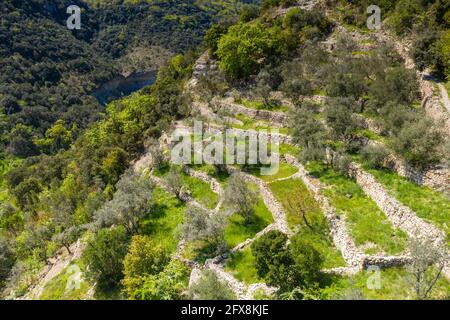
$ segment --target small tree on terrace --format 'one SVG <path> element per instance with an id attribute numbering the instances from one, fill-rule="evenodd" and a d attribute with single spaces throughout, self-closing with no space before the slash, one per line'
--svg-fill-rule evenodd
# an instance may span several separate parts
<path id="1" fill-rule="evenodd" d="M 356 132 L 358 128 L 358 124 L 356 120 L 353 115 L 355 109 L 354 105 L 357 103 L 353 99 L 345 98 L 337 98 L 327 101 L 325 112 L 325 118 L 328 125 L 331 129 L 331 133 L 333 138 L 343 141 L 349 147 L 356 138 Z"/>
<path id="2" fill-rule="evenodd" d="M 232 210 L 242 215 L 244 219 L 246 224 L 250 223 L 254 212 L 254 208 L 258 201 L 258 197 L 257 193 L 249 188 L 246 182 L 243 178 L 238 175 L 233 175 L 230 179 L 224 195 L 224 204 Z"/>
<path id="3" fill-rule="evenodd" d="M 71 254 L 70 246 L 77 240 L 81 233 L 81 231 L 80 227 L 76 226 L 72 226 L 59 233 L 53 237 L 53 240 L 66 248 L 69 254 Z"/>
<path id="4" fill-rule="evenodd" d="M 444 246 L 437 245 L 430 240 L 426 240 L 417 238 L 412 238 L 409 244 L 409 250 L 412 258 L 412 262 L 409 267 L 409 272 L 411 277 L 410 282 L 418 299 L 427 299 L 431 293 L 437 282 L 440 278 L 442 274 L 442 271 L 448 258 L 443 247 Z"/>
<path id="5" fill-rule="evenodd" d="M 256 83 L 253 89 L 253 92 L 258 96 L 262 98 L 263 100 L 264 105 L 266 106 L 270 105 L 270 95 L 272 88 L 270 85 L 270 75 L 268 71 L 266 70 L 261 70 L 259 74 L 257 75 L 256 79 Z"/>
<path id="6" fill-rule="evenodd" d="M 96 223 L 98 227 L 108 227 L 117 224 L 123 225 L 128 233 L 128 234 L 132 234 L 136 232 L 138 228 L 138 224 L 140 219 L 147 214 L 147 210 L 151 204 L 153 185 L 149 179 L 139 174 L 132 172 L 127 172 L 122 176 L 120 181 L 117 184 L 117 189 L 113 199 L 109 201 L 99 210 L 95 213 Z"/>
<path id="7" fill-rule="evenodd" d="M 148 148 L 151 155 L 152 163 L 151 165 L 153 169 L 159 169 L 161 168 L 166 164 L 167 160 L 161 147 L 160 148 L 159 140 L 151 138 L 148 143 L 149 147 Z"/>
<path id="8" fill-rule="evenodd" d="M 220 213 L 211 216 L 208 211 L 200 207 L 191 205 L 186 208 L 185 213 L 185 221 L 181 228 L 183 234 L 183 238 L 189 241 L 204 241 L 213 245 L 220 245 L 223 241 L 223 234 L 226 223 L 225 224 L 226 216 Z"/>
<path id="9" fill-rule="evenodd" d="M 170 191 L 179 199 L 181 198 L 183 186 L 183 179 L 181 173 L 175 167 L 171 167 L 170 171 L 165 180 Z"/>

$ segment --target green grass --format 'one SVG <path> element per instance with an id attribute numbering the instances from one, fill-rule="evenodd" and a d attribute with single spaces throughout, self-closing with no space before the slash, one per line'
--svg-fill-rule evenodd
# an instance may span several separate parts
<path id="1" fill-rule="evenodd" d="M 192 197 L 200 203 L 210 209 L 214 209 L 218 202 L 219 198 L 217 194 L 211 190 L 210 185 L 204 181 L 200 179 L 192 177 L 182 171 L 179 167 L 182 177 L 184 186 L 190 191 Z M 170 171 L 170 167 L 167 166 L 154 171 L 154 175 L 158 177 L 164 178 Z"/>
<path id="2" fill-rule="evenodd" d="M 86 295 L 89 290 L 90 286 L 82 277 L 79 286 L 71 285 L 72 280 L 78 271 L 81 272 L 83 271 L 83 267 L 80 262 L 72 262 L 69 266 L 65 268 L 62 272 L 51 280 L 46 284 L 40 297 L 38 298 L 41 300 L 80 300 L 84 299 Z"/>
<path id="3" fill-rule="evenodd" d="M 295 167 L 286 163 L 280 163 L 278 168 L 273 168 L 273 172 L 271 170 L 269 175 L 262 175 L 261 172 L 261 167 L 259 166 L 252 166 L 249 168 L 245 171 L 259 178 L 268 183 L 270 183 L 278 179 L 286 178 L 291 176 L 298 172 L 298 169 Z"/>
<path id="4" fill-rule="evenodd" d="M 368 129 L 360 129 L 359 131 L 358 129 L 357 135 L 361 137 L 364 137 L 370 140 L 375 141 L 385 142 L 386 140 L 387 139 L 374 132 Z"/>
<path id="5" fill-rule="evenodd" d="M 238 280 L 250 285 L 256 283 L 265 282 L 259 278 L 255 264 L 255 259 L 250 248 L 245 249 L 231 254 L 230 258 L 228 262 L 225 267 L 225 270 L 233 275 Z"/>
<path id="6" fill-rule="evenodd" d="M 246 99 L 241 99 L 241 104 L 246 107 L 249 108 L 257 110 L 263 110 L 281 112 L 286 112 L 290 111 L 290 108 L 286 106 L 274 104 L 271 104 L 267 105 L 262 102 L 258 101 L 254 101 Z"/>
<path id="7" fill-rule="evenodd" d="M 339 298 L 337 296 L 344 294 L 353 288 L 361 291 L 366 299 L 375 300 L 411 300 L 415 299 L 415 295 L 411 285 L 413 284 L 411 277 L 405 268 L 396 267 L 396 268 L 383 269 L 380 274 L 381 286 L 377 289 L 375 288 L 369 289 L 367 285 L 369 278 L 374 276 L 374 273 L 370 272 L 362 272 L 352 277 L 336 277 L 335 281 L 333 286 L 326 290 L 330 294 L 329 299 Z M 429 298 L 432 299 L 447 299 L 450 291 L 450 283 L 442 277 L 441 277 L 431 292 Z"/>
<path id="8" fill-rule="evenodd" d="M 446 232 L 449 246 L 450 244 L 450 199 L 443 194 L 428 187 L 423 186 L 419 186 L 400 176 L 394 172 L 386 170 L 374 170 L 366 167 L 367 170 L 399 201 L 413 210 L 420 217 L 434 224 Z"/>
<path id="9" fill-rule="evenodd" d="M 217 172 L 217 171 L 213 165 L 201 164 L 203 165 L 190 165 L 191 168 L 197 171 L 199 171 L 205 173 L 214 178 L 221 184 L 223 188 L 225 188 L 230 177 L 229 173 L 225 172 L 226 171 Z"/>
<path id="10" fill-rule="evenodd" d="M 296 157 L 299 155 L 301 150 L 300 147 L 294 146 L 287 144 L 280 144 L 279 147 L 279 153 L 282 155 L 288 154 L 293 156 Z"/>
<path id="11" fill-rule="evenodd" d="M 246 224 L 244 222 L 244 218 L 240 215 L 236 213 L 231 216 L 230 217 L 224 234 L 227 245 L 231 248 L 246 240 L 254 237 L 258 232 L 262 230 L 273 222 L 273 217 L 271 212 L 267 208 L 262 198 L 260 196 L 258 203 L 254 208 L 254 214 L 250 223 Z M 251 186 L 252 188 L 256 188 L 256 186 Z"/>
<path id="12" fill-rule="evenodd" d="M 183 222 L 185 205 L 174 196 L 160 188 L 156 187 L 153 194 L 154 200 L 154 205 L 146 217 L 140 222 L 140 233 L 150 236 L 154 239 L 156 243 L 161 243 L 171 252 L 175 251 L 178 242 L 177 233 L 177 227 Z"/>
<path id="13" fill-rule="evenodd" d="M 218 203 L 219 197 L 215 192 L 213 192 L 209 184 L 202 180 L 195 178 L 183 173 L 183 180 L 185 185 L 189 190 L 193 198 L 210 209 L 214 209 Z"/>
<path id="14" fill-rule="evenodd" d="M 331 238 L 329 234 L 328 224 L 318 204 L 313 197 L 310 192 L 301 180 L 297 178 L 281 181 L 274 182 L 270 184 L 270 188 L 275 197 L 284 206 L 287 216 L 287 220 L 289 227 L 293 230 L 301 230 L 301 237 L 306 237 L 311 240 L 315 247 L 324 257 L 324 263 L 323 268 L 329 268 L 345 266 L 345 262 L 340 253 L 334 246 Z M 308 226 L 300 214 L 301 210 L 304 210 Z"/>
<path id="15" fill-rule="evenodd" d="M 339 215 L 345 216 L 352 236 L 357 245 L 369 245 L 366 252 L 371 254 L 382 251 L 389 254 L 398 254 L 404 250 L 407 236 L 403 231 L 394 229 L 390 222 L 385 215 L 370 198 L 366 196 L 362 189 L 359 187 L 355 181 L 319 163 L 308 164 L 308 171 L 313 175 L 319 178 L 322 183 L 326 185 L 323 192 L 329 199 L 332 205 L 336 208 Z"/>
<path id="16" fill-rule="evenodd" d="M 234 123 L 231 126 L 234 128 L 245 130 L 268 130 L 269 133 L 271 129 L 278 129 L 280 134 L 283 134 L 288 135 L 289 133 L 289 129 L 287 128 L 278 128 L 271 126 L 269 122 L 265 121 L 252 119 L 248 117 L 241 114 L 238 114 L 234 116 L 237 120 L 243 121 L 243 125 L 239 125 Z"/>

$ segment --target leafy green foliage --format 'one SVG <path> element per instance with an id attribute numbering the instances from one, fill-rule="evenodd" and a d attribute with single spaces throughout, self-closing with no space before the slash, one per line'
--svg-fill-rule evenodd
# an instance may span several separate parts
<path id="1" fill-rule="evenodd" d="M 168 263 L 170 259 L 167 251 L 161 245 L 154 242 L 150 237 L 137 235 L 132 238 L 129 250 L 124 260 L 124 279 L 121 281 L 124 286 L 124 290 L 129 298 L 136 297 L 136 292 L 142 287 L 145 277 L 149 275 L 155 275 L 161 272 Z"/>
<path id="2" fill-rule="evenodd" d="M 284 54 L 293 40 L 288 39 L 289 35 L 286 31 L 278 27 L 268 28 L 259 22 L 243 23 L 241 22 L 229 28 L 227 33 L 221 37 L 218 43 L 218 49 L 216 53 L 220 60 L 220 67 L 232 80 L 246 79 L 251 75 L 256 73 L 259 69 L 263 61 L 271 55 L 279 55 Z"/>
<path id="3" fill-rule="evenodd" d="M 171 260 L 159 274 L 144 276 L 142 287 L 138 289 L 132 297 L 139 300 L 179 300 L 184 298 L 184 293 L 187 287 L 189 278 L 189 269 L 181 262 L 177 260 Z"/>
<path id="4" fill-rule="evenodd" d="M 118 285 L 123 276 L 123 259 L 127 253 L 128 245 L 128 238 L 124 228 L 117 227 L 112 229 L 101 229 L 88 243 L 82 257 L 87 269 L 85 273 L 87 279 L 97 284 L 100 288 Z"/>
<path id="5" fill-rule="evenodd" d="M 258 271 L 258 276 L 264 278 L 269 284 L 279 286 L 281 292 L 289 291 L 295 288 L 317 283 L 322 279 L 322 274 L 320 268 L 323 262 L 323 256 L 315 248 L 309 240 L 299 235 L 294 236 L 288 246 L 287 241 L 287 236 L 277 231 L 271 231 L 260 238 L 252 244 L 252 252 L 255 257 L 256 267 Z"/>

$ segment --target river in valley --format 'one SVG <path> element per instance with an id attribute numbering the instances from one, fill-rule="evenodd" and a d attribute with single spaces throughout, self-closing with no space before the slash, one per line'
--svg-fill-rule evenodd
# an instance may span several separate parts
<path id="1" fill-rule="evenodd" d="M 134 73 L 127 77 L 121 76 L 115 78 L 103 84 L 100 88 L 93 92 L 93 96 L 102 104 L 104 105 L 114 100 L 121 98 L 152 84 L 156 81 L 157 71 L 146 71 L 144 72 L 138 72 Z"/>

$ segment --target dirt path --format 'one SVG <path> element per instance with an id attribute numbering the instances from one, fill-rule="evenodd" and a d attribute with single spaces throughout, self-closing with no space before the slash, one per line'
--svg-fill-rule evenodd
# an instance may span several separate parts
<path id="1" fill-rule="evenodd" d="M 440 90 L 443 104 L 444 104 L 444 106 L 450 114 L 450 101 L 448 93 L 445 86 L 443 84 L 439 83 L 437 83 L 438 86 Z"/>
<path id="2" fill-rule="evenodd" d="M 71 262 L 80 258 L 85 246 L 79 239 L 75 244 L 71 245 L 70 249 L 72 254 L 68 254 L 67 249 L 61 249 L 60 254 L 54 258 L 50 259 L 50 264 L 44 267 L 37 281 L 33 286 L 29 288 L 28 292 L 22 297 L 18 300 L 38 300 L 42 294 L 45 287 L 48 283 L 62 272 Z"/>

